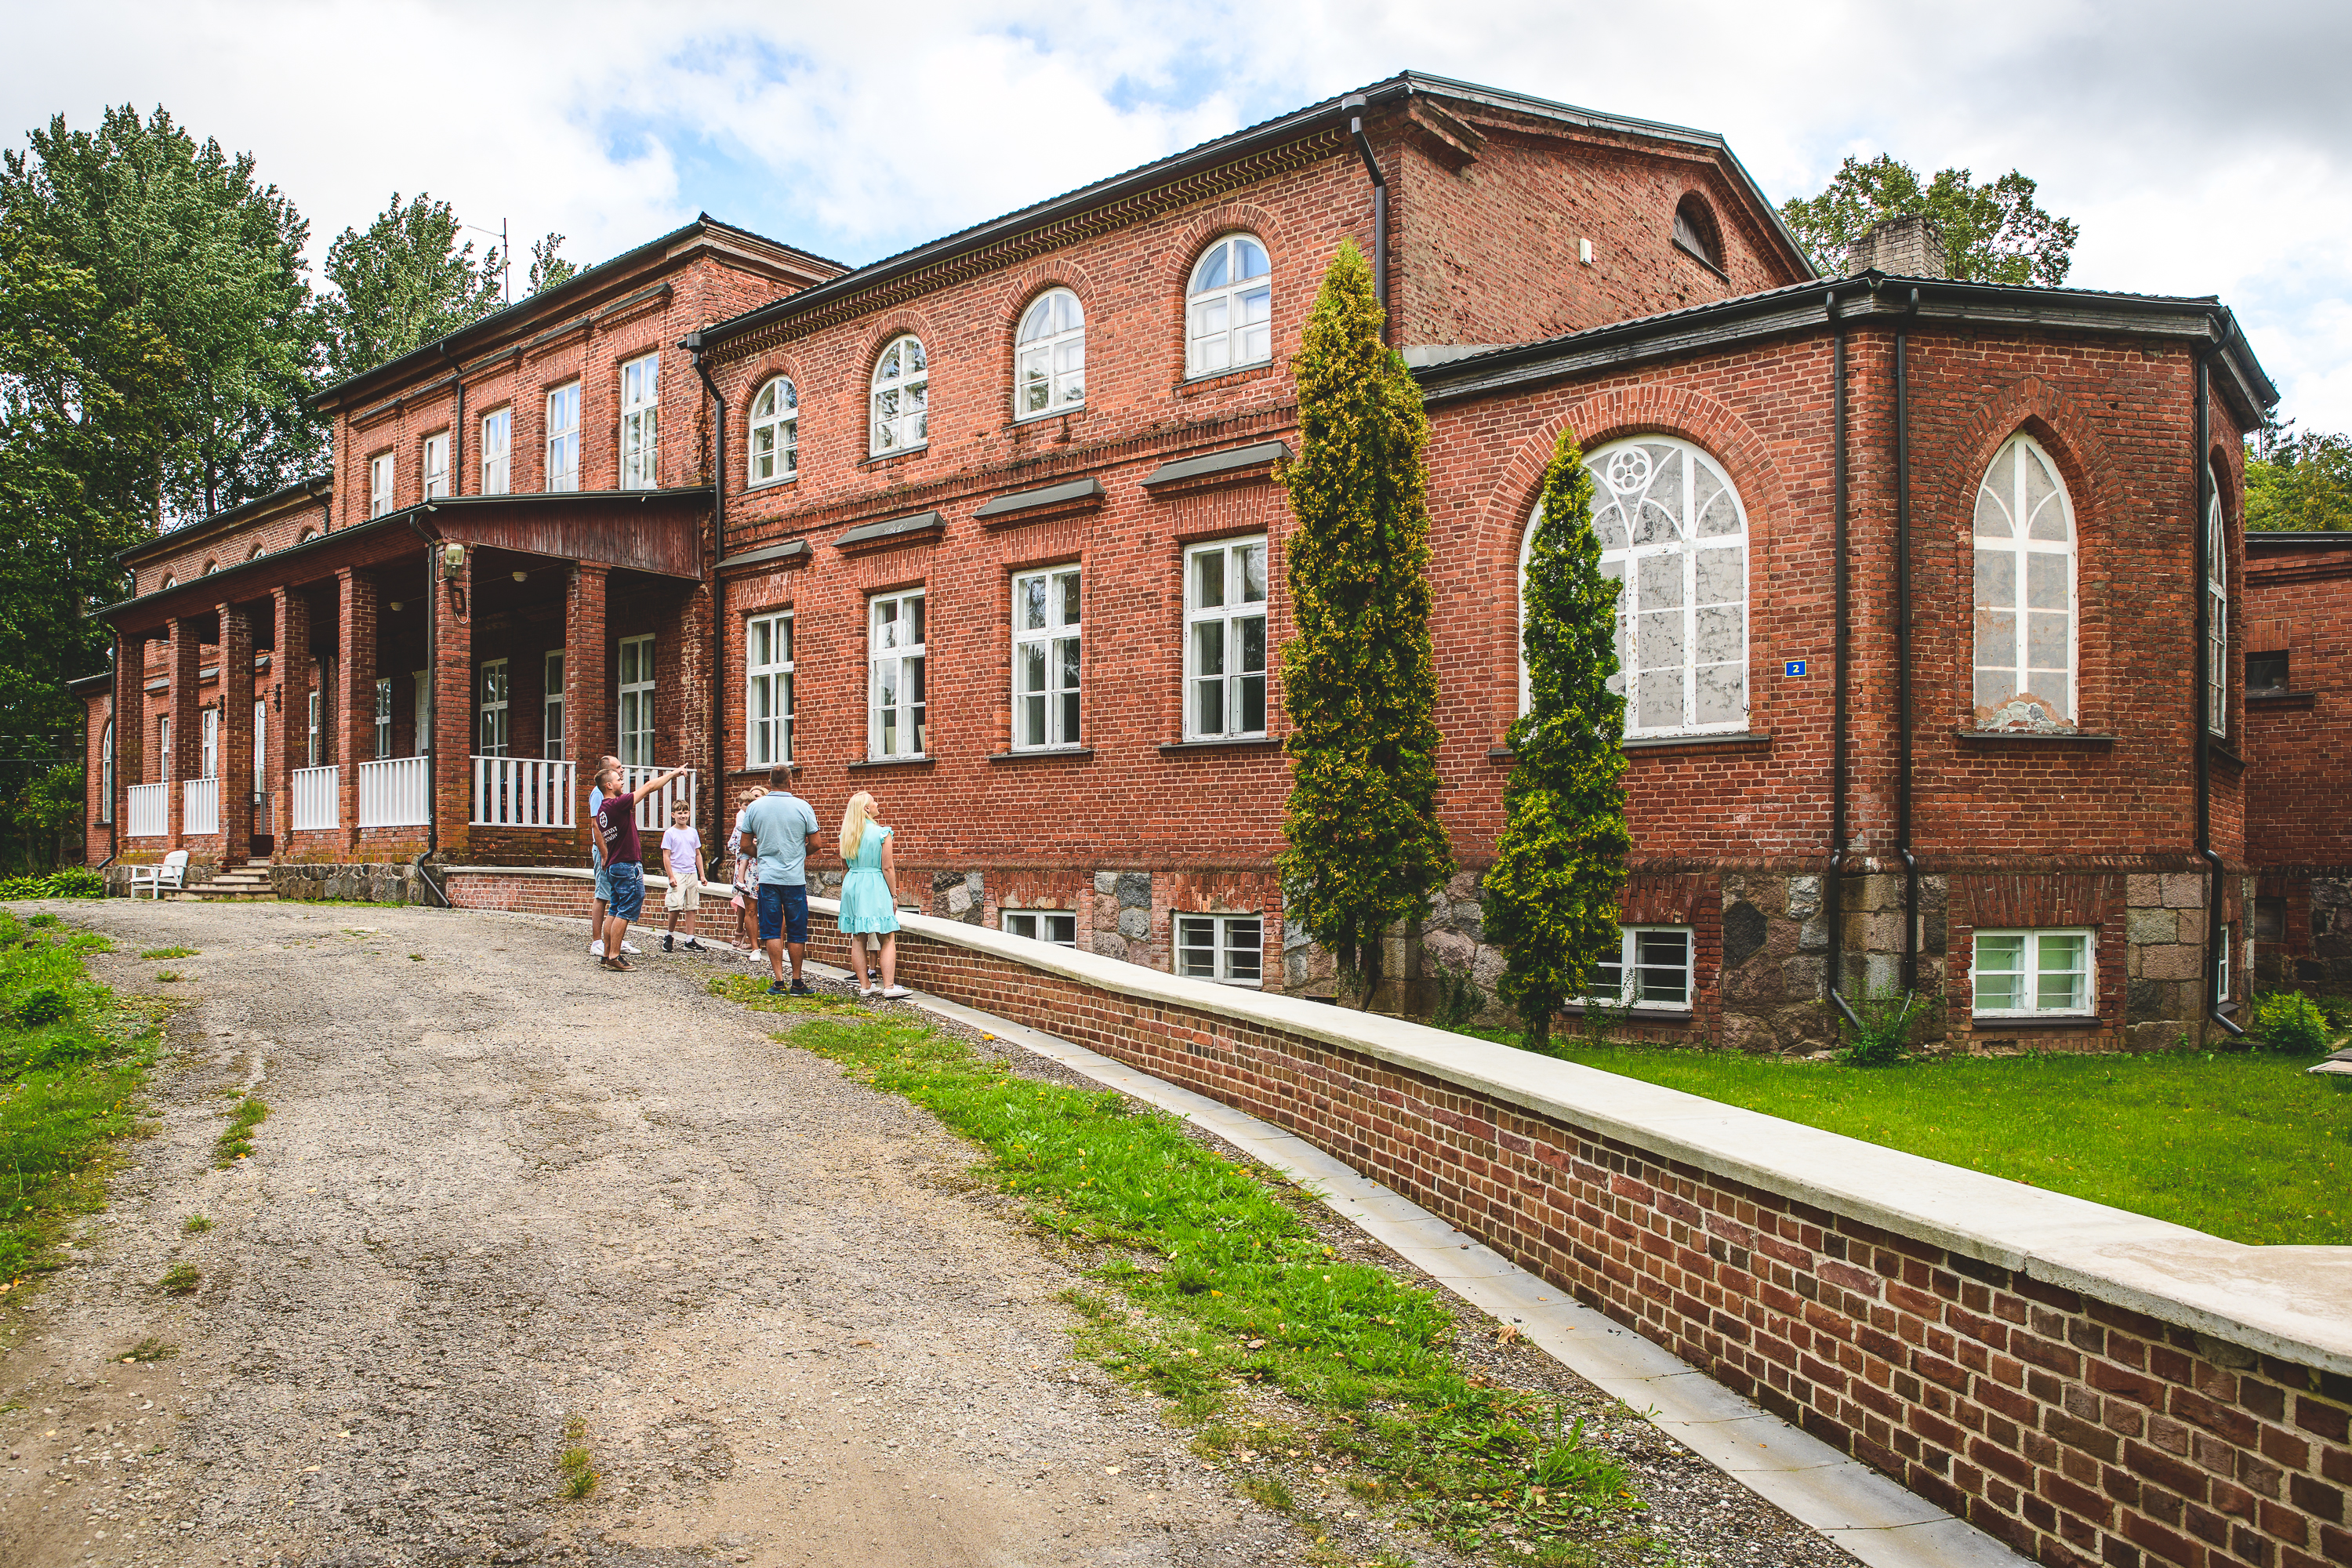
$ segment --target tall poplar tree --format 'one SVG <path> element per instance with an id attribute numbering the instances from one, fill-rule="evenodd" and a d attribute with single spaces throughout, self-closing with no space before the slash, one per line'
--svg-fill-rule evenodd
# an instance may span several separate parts
<path id="1" fill-rule="evenodd" d="M 1484 930 L 1507 956 L 1498 992 L 1517 1015 L 1529 1048 L 1548 1046 L 1553 1015 L 1583 990 L 1594 963 L 1619 943 L 1619 901 L 1630 843 L 1622 792 L 1624 698 L 1607 685 L 1617 673 L 1616 605 L 1620 584 L 1600 571 L 1601 546 L 1591 519 L 1593 482 L 1572 431 L 1563 431 L 1549 466 L 1526 573 L 1523 647 L 1530 693 L 1529 709 L 1507 733 L 1515 759 L 1505 794 L 1505 825 L 1483 890 Z"/>
<path id="2" fill-rule="evenodd" d="M 1343 242 L 1325 276 L 1294 365 L 1299 405 L 1299 454 L 1280 474 L 1298 525 L 1286 547 L 1295 635 L 1282 648 L 1283 694 L 1295 779 L 1286 815 L 1286 846 L 1278 860 L 1288 917 L 1337 955 L 1346 988 L 1369 1007 L 1381 978 L 1381 939 L 1390 926 L 1422 911 L 1452 867 L 1448 840 L 1435 818 L 1437 727 L 1423 449 L 1429 430 L 1419 391 L 1400 356 L 1383 342 L 1384 312 L 1374 293 L 1370 266 L 1352 242 Z"/>

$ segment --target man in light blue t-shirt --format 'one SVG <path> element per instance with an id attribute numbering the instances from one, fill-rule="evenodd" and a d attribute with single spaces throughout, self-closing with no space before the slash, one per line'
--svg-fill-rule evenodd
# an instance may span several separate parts
<path id="1" fill-rule="evenodd" d="M 768 793 L 740 812 L 734 826 L 742 854 L 756 857 L 759 932 L 772 968 L 771 994 L 814 994 L 802 976 L 809 934 L 805 859 L 815 844 L 820 825 L 807 802 L 789 792 L 790 769 L 780 766 L 770 770 Z M 784 980 L 782 959 L 789 950 L 792 973 L 789 988 Z"/>

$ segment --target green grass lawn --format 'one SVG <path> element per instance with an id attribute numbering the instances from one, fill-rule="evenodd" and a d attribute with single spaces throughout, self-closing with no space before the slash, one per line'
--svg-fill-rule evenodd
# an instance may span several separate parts
<path id="1" fill-rule="evenodd" d="M 2250 1244 L 2352 1244 L 2352 1078 L 2307 1075 L 2313 1058 L 2253 1052 L 1947 1058 L 1878 1068 L 1707 1051 L 1601 1046 L 1555 1039 L 1555 1053 L 1562 1058 L 2012 1180 L 2072 1194 Z M 1496 1033 L 1485 1037 L 1516 1045 L 1516 1037 Z"/>

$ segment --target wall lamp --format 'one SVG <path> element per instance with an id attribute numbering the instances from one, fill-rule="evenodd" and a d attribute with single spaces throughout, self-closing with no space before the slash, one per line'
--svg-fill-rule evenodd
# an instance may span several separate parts
<path id="1" fill-rule="evenodd" d="M 441 573 L 444 582 L 456 583 L 463 574 L 466 561 L 465 546 L 460 542 L 449 541 L 443 544 L 440 554 Z"/>

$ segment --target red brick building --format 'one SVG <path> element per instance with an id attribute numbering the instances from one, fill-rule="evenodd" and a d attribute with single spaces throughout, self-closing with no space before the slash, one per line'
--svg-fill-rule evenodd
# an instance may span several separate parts
<path id="1" fill-rule="evenodd" d="M 310 623 L 305 668 L 270 671 L 269 851 L 284 860 L 534 864 L 583 853 L 552 800 L 556 689 L 573 759 L 617 736 L 629 761 L 695 763 L 706 838 L 720 833 L 715 796 L 788 758 L 821 814 L 873 790 L 937 911 L 1228 982 L 1322 990 L 1328 970 L 1283 916 L 1273 865 L 1287 779 L 1278 674 L 1288 512 L 1273 475 L 1297 423 L 1287 361 L 1330 253 L 1346 237 L 1377 254 L 1392 334 L 1428 396 L 1446 820 L 1462 869 L 1391 965 L 1406 985 L 1446 969 L 1490 985 L 1500 958 L 1482 942 L 1476 876 L 1491 855 L 1518 693 L 1516 577 L 1544 461 L 1565 426 L 1596 468 L 1607 562 L 1622 578 L 1633 858 L 1621 966 L 1602 983 L 1643 1032 L 1771 1050 L 1821 1042 L 1834 1007 L 1887 991 L 1939 1000 L 1956 1037 L 2069 1046 L 2168 1043 L 2208 1027 L 2207 996 L 2242 994 L 2245 878 L 2238 438 L 2274 395 L 2216 302 L 1948 283 L 1916 231 L 1895 231 L 1853 277 L 1820 279 L 1721 139 L 1441 79 L 1406 75 L 846 273 L 707 221 L 329 394 L 339 424 L 335 480 L 181 531 L 133 553 L 140 596 L 108 612 L 131 647 L 165 641 L 140 732 L 173 720 L 169 771 L 117 746 L 119 816 L 131 782 L 180 789 L 163 835 L 93 826 L 91 852 L 147 858 L 183 839 L 217 858 L 250 828 L 188 829 L 206 776 L 205 675 L 270 652 L 249 627 Z M 319 689 L 344 808 L 329 830 L 278 804 L 308 779 L 310 689 Z M 406 777 L 431 781 L 434 821 L 378 827 L 352 773 Z M 236 596 L 190 581 L 205 559 L 300 528 L 302 512 L 336 528 L 238 569 Z M 507 494 L 485 495 L 475 418 L 502 397 L 515 412 Z M 436 670 L 434 757 L 411 759 L 409 669 Z M 233 715 L 254 700 L 238 679 L 209 704 Z M 630 446 L 640 409 L 658 413 L 658 443 Z M 441 430 L 469 432 L 462 459 L 430 446 Z M 541 493 L 571 460 L 584 489 Z"/>
<path id="2" fill-rule="evenodd" d="M 2352 763 L 2352 533 L 2249 533 L 2246 537 L 2246 682 L 2250 750 L 2259 784 L 2248 802 L 2247 852 L 2259 881 L 2252 927 L 2257 973 L 2266 982 L 2314 986 L 2339 994 L 2352 991 L 2352 817 L 2342 795 Z"/>

